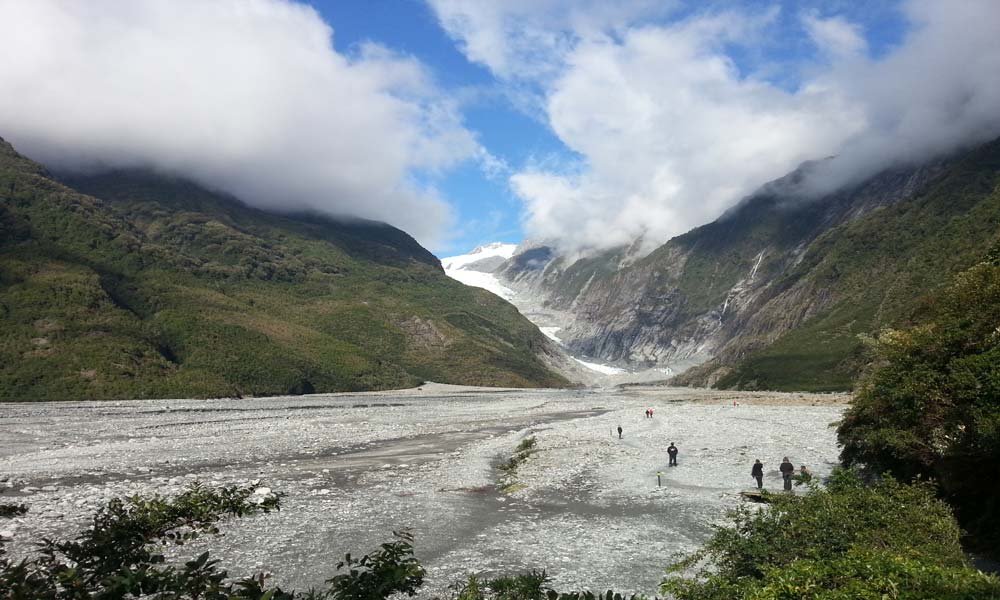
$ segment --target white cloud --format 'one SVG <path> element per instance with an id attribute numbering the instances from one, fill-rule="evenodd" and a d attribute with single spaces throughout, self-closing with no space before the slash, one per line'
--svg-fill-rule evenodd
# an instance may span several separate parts
<path id="1" fill-rule="evenodd" d="M 311 209 L 334 215 L 349 215 L 387 221 L 406 230 L 425 243 L 434 243 L 452 222 L 451 208 L 432 190 L 414 183 L 415 174 L 439 172 L 465 159 L 484 155 L 473 135 L 463 126 L 459 108 L 440 91 L 420 62 L 369 43 L 351 58 L 333 50 L 331 29 L 312 8 L 284 0 L 197 0 L 98 2 L 0 0 L 0 21 L 5 24 L 0 49 L 0 133 L 33 158 L 63 168 L 148 166 L 185 175 L 229 192 L 256 206 L 279 210 Z"/>
<path id="2" fill-rule="evenodd" d="M 958 3 L 911 0 L 904 7 L 915 27 L 899 46 L 878 59 L 870 59 L 862 27 L 840 16 L 806 12 L 799 16 L 806 33 L 822 54 L 823 62 L 804 66 L 796 56 L 782 67 L 802 71 L 805 80 L 792 92 L 752 73 L 741 72 L 732 57 L 734 47 L 755 55 L 768 46 L 771 37 L 788 33 L 775 26 L 777 12 L 704 12 L 665 24 L 650 23 L 648 5 L 635 2 L 612 19 L 592 5 L 547 0 L 519 3 L 461 3 L 456 0 L 429 0 L 445 27 L 470 59 L 490 67 L 499 78 L 514 86 L 532 85 L 540 91 L 545 121 L 566 146 L 583 158 L 569 170 L 528 165 L 510 177 L 512 187 L 525 203 L 525 230 L 533 237 L 552 240 L 568 251 L 610 247 L 644 235 L 647 243 L 658 243 L 711 219 L 767 181 L 783 175 L 805 160 L 835 155 L 813 183 L 819 191 L 828 190 L 900 162 L 924 159 L 1000 135 L 1000 4 L 992 0 L 969 0 Z M 773 69 L 765 60 L 760 68 Z"/>
<path id="3" fill-rule="evenodd" d="M 814 12 L 803 15 L 803 22 L 809 34 L 819 48 L 836 59 L 840 59 L 861 56 L 867 49 L 867 43 L 857 25 L 849 22 L 841 17 L 822 18 Z"/>
<path id="4" fill-rule="evenodd" d="M 933 0 L 913 0 L 906 5 L 908 16 L 915 28 L 903 45 L 880 60 L 845 60 L 835 64 L 829 72 L 817 78 L 817 84 L 838 90 L 852 105 L 860 107 L 865 116 L 865 128 L 840 146 L 837 159 L 824 164 L 812 183 L 821 193 L 896 164 L 914 163 L 1000 137 L 1000 3 L 990 0 L 966 0 L 962 2 L 946 3 Z"/>
<path id="5" fill-rule="evenodd" d="M 599 0 L 506 0 L 499 2 L 492 0 L 428 0 L 444 28 L 457 42 L 469 60 L 483 65 L 503 79 L 524 79 L 549 77 L 558 73 L 564 58 L 579 41 L 625 30 L 638 19 L 668 12 L 675 3 L 659 0 L 621 0 L 614 2 Z"/>
<path id="6" fill-rule="evenodd" d="M 586 158 L 583 171 L 569 176 L 559 172 L 530 170 L 512 176 L 513 189 L 526 202 L 526 228 L 531 237 L 556 240 L 567 252 L 628 243 L 641 235 L 653 245 L 711 219 L 765 181 L 779 177 L 804 160 L 831 151 L 860 126 L 860 116 L 842 103 L 838 95 L 818 87 L 791 94 L 761 80 L 743 78 L 721 50 L 725 43 L 753 34 L 760 23 L 733 15 L 699 18 L 673 26 L 634 28 L 619 41 L 605 40 L 579 44 L 567 58 L 568 69 L 548 89 L 547 112 L 552 128 L 565 144 Z"/>

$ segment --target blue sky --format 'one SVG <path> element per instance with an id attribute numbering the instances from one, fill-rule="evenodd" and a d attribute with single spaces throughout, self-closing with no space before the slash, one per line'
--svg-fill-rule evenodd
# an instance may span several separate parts
<path id="1" fill-rule="evenodd" d="M 356 1 L 316 0 L 311 3 L 334 29 L 334 46 L 339 52 L 349 55 L 356 54 L 363 43 L 373 41 L 396 51 L 414 56 L 430 68 L 438 84 L 455 94 L 470 97 L 463 105 L 464 122 L 490 152 L 512 165 L 520 165 L 536 157 L 572 154 L 543 123 L 512 106 L 488 69 L 468 61 L 441 27 L 432 9 L 419 0 L 360 0 Z M 504 178 L 489 177 L 474 162 L 466 162 L 434 180 L 443 195 L 455 208 L 457 220 L 455 228 L 436 252 L 441 255 L 462 253 L 480 244 L 495 241 L 518 243 L 523 237 L 520 225 L 520 204 Z"/>
<path id="2" fill-rule="evenodd" d="M 334 30 L 334 48 L 349 56 L 357 53 L 364 42 L 376 42 L 398 52 L 414 56 L 429 68 L 438 84 L 450 92 L 467 97 L 462 106 L 464 122 L 488 151 L 515 169 L 540 161 L 573 162 L 581 158 L 554 134 L 542 114 L 529 114 L 505 95 L 505 83 L 485 66 L 471 62 L 440 24 L 433 8 L 420 0 L 310 0 Z M 769 81 L 791 91 L 801 84 L 801 71 L 822 60 L 801 22 L 801 15 L 810 12 L 825 16 L 841 16 L 861 26 L 872 56 L 881 56 L 902 41 L 907 25 L 895 2 L 806 2 L 789 0 L 777 3 L 749 2 L 707 4 L 695 1 L 636 26 L 668 23 L 687 19 L 699 12 L 737 8 L 754 12 L 777 10 L 770 37 L 747 45 L 733 44 L 725 50 L 742 74 L 763 73 Z M 458 221 L 448 240 L 436 249 L 440 255 L 462 252 L 489 241 L 520 242 L 525 235 L 521 225 L 523 207 L 505 177 L 490 177 L 473 162 L 468 161 L 433 178 L 433 182 L 456 210 Z M 518 83 L 541 95 L 545 90 L 529 81 Z"/>

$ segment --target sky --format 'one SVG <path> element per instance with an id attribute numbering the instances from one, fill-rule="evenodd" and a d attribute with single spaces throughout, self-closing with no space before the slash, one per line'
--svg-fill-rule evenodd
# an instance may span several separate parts
<path id="1" fill-rule="evenodd" d="M 763 184 L 807 161 L 829 157 L 808 184 L 817 196 L 895 165 L 919 162 L 1000 136 L 1000 1 L 885 0 L 682 1 L 678 0 L 167 0 L 0 0 L 0 22 L 7 23 L 0 50 L 0 136 L 54 169 L 84 171 L 136 166 L 181 175 L 265 209 L 381 219 L 404 229 L 440 256 L 462 253 L 484 242 L 546 241 L 568 253 L 585 253 L 642 239 L 647 250 L 715 217 Z"/>

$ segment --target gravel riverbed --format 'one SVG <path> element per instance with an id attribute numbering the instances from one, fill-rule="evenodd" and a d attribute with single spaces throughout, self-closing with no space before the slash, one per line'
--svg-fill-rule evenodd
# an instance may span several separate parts
<path id="1" fill-rule="evenodd" d="M 322 584 L 346 552 L 359 555 L 390 539 L 392 530 L 409 527 L 415 535 L 416 554 L 429 573 L 422 595 L 447 594 L 447 586 L 470 573 L 492 574 L 545 567 L 557 588 L 654 592 L 667 564 L 702 544 L 752 481 L 748 472 L 755 457 L 765 462 L 765 487 L 781 489 L 777 467 L 783 455 L 821 476 L 828 473 L 838 456 L 832 424 L 843 413 L 844 396 L 746 393 L 649 387 L 603 390 L 510 390 L 428 385 L 418 389 L 390 392 L 224 400 L 171 400 L 83 403 L 0 403 L 0 498 L 2 502 L 25 502 L 30 511 L 22 517 L 0 520 L 0 531 L 13 555 L 25 555 L 42 536 L 67 536 L 87 526 L 89 514 L 113 497 L 138 493 L 175 494 L 194 480 L 217 485 L 262 480 L 270 489 L 287 493 L 281 512 L 223 523 L 221 536 L 205 538 L 173 552 L 188 558 L 210 548 L 235 577 L 267 570 L 282 587 L 301 589 Z M 495 487 L 502 474 L 497 468 L 528 435 L 537 438 L 536 452 L 516 470 L 516 491 L 503 493 Z M 674 441 L 680 449 L 679 466 L 668 468 L 665 448 Z"/>

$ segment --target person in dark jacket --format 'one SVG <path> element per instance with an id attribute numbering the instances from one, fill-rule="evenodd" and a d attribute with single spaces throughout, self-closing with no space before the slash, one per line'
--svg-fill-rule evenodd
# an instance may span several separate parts
<path id="1" fill-rule="evenodd" d="M 788 457 L 784 457 L 782 462 L 779 467 L 783 479 L 785 491 L 792 491 L 792 478 L 794 471 L 794 465 L 789 461 Z"/>
<path id="2" fill-rule="evenodd" d="M 677 466 L 677 459 L 678 449 L 672 441 L 667 450 L 669 457 L 669 466 Z"/>
<path id="3" fill-rule="evenodd" d="M 756 481 L 758 489 L 762 489 L 763 465 L 759 459 L 756 459 L 754 464 L 752 467 L 751 475 Z"/>
<path id="4" fill-rule="evenodd" d="M 618 425 L 617 430 L 619 437 L 619 439 L 623 439 L 622 438 L 623 429 L 621 425 Z"/>

